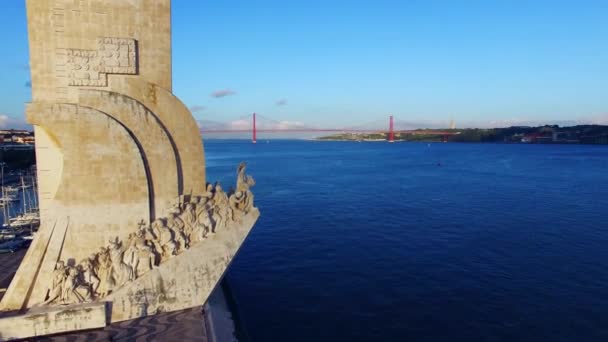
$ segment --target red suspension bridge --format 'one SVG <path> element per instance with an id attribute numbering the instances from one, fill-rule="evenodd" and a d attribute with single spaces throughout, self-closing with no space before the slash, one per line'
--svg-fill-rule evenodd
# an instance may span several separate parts
<path id="1" fill-rule="evenodd" d="M 255 113 L 252 114 L 242 117 L 228 123 L 224 123 L 209 121 L 200 121 L 199 124 L 201 133 L 205 135 L 214 134 L 228 134 L 239 133 L 251 134 L 252 142 L 256 143 L 258 133 L 284 134 L 309 133 L 349 133 L 386 134 L 386 140 L 389 142 L 395 142 L 395 134 L 426 135 L 432 135 L 441 136 L 446 143 L 450 136 L 459 134 L 461 133 L 453 130 L 445 131 L 446 130 L 419 129 L 398 129 L 393 116 L 389 116 L 389 120 L 388 127 L 378 127 L 377 122 L 367 124 L 363 126 L 359 126 L 342 128 L 328 128 L 307 126 L 300 122 L 280 121 L 267 118 Z"/>

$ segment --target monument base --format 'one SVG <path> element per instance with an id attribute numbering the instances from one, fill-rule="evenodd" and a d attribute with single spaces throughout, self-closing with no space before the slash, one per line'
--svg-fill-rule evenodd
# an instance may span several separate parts
<path id="1" fill-rule="evenodd" d="M 134 319 L 165 312 L 177 311 L 205 304 L 211 294 L 222 278 L 259 216 L 259 209 L 255 208 L 237 222 L 232 222 L 228 226 L 167 261 L 133 281 L 119 288 L 101 301 L 89 303 L 69 305 L 54 305 L 32 308 L 24 312 L 6 312 L 0 315 L 0 341 L 18 339 L 83 330 L 102 328 L 111 323 Z"/>
<path id="2" fill-rule="evenodd" d="M 166 261 L 136 280 L 122 287 L 105 298 L 111 304 L 111 323 L 162 313 L 186 309 L 204 304 L 220 281 L 245 239 L 248 235 L 259 216 L 259 209 L 254 209 L 239 221 L 233 223 L 182 253 Z"/>
<path id="3" fill-rule="evenodd" d="M 0 315 L 0 341 L 6 341 L 66 332 L 102 328 L 106 326 L 107 322 L 107 302 L 94 302 L 90 303 L 61 306 L 48 306 L 36 308 L 31 308 L 24 312 L 8 312 Z"/>

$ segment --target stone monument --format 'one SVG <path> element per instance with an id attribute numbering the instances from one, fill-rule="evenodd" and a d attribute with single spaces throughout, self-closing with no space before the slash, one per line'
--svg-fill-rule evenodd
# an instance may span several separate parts
<path id="1" fill-rule="evenodd" d="M 250 187 L 255 184 L 242 163 L 237 170 L 236 190 L 225 192 L 219 185 L 206 183 L 203 146 L 198 126 L 186 106 L 172 94 L 171 31 L 170 0 L 26 0 L 28 24 L 33 101 L 26 106 L 26 118 L 35 128 L 41 226 L 0 305 L 0 340 L 4 340 L 101 327 L 109 323 L 202 305 L 218 283 L 258 217 Z"/>

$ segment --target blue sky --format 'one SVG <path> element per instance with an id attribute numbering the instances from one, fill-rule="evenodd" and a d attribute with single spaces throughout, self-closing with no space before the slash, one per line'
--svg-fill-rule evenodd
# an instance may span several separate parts
<path id="1" fill-rule="evenodd" d="M 514 123 L 591 122 L 608 123 L 608 1 L 592 0 L 569 1 L 549 0 L 373 1 L 280 1 L 276 0 L 246 1 L 197 1 L 173 0 L 173 63 L 174 91 L 187 105 L 196 109 L 194 115 L 201 120 L 230 121 L 254 111 L 286 123 L 299 122 L 320 126 L 351 126 L 385 119 L 390 112 L 399 120 L 429 126 L 446 126 L 451 117 L 460 126 L 499 126 Z M 0 75 L 0 113 L 12 117 L 16 122 L 23 117 L 24 103 L 29 101 L 27 36 L 24 1 L 4 0 L 0 17 L 0 29 L 4 37 L 0 49 L 4 69 Z"/>

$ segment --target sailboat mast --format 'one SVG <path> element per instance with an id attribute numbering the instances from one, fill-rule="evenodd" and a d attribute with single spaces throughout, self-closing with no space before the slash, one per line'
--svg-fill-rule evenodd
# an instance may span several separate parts
<path id="1" fill-rule="evenodd" d="M 26 189 L 24 181 L 23 175 L 21 175 L 21 180 L 22 194 L 23 214 L 21 215 L 25 215 L 27 212 L 26 194 L 25 189 Z"/>
<path id="2" fill-rule="evenodd" d="M 2 187 L 2 198 L 3 204 L 2 202 L 3 210 L 3 222 L 5 226 L 8 222 L 7 221 L 7 207 L 8 203 L 5 196 L 5 190 L 3 186 Z"/>
<path id="3" fill-rule="evenodd" d="M 30 204 L 30 211 L 34 211 L 37 209 L 36 196 L 37 189 L 35 183 L 34 176 L 30 174 L 31 186 L 32 188 L 30 192 L 28 192 L 28 201 Z"/>
<path id="4" fill-rule="evenodd" d="M 33 207 L 31 195 L 31 191 L 28 191 L 26 194 L 28 207 L 30 211 L 32 211 Z M 25 192 L 25 187 L 23 191 Z"/>
<path id="5" fill-rule="evenodd" d="M 1 188 L 2 192 L 3 210 L 3 217 L 4 225 L 8 225 L 8 214 L 7 210 L 8 202 L 9 202 L 6 197 L 6 194 L 4 186 L 4 167 L 5 163 L 1 161 L 0 166 L 0 170 L 1 168 L 0 174 Z"/>
<path id="6" fill-rule="evenodd" d="M 37 179 L 35 174 L 33 175 L 32 176 L 32 182 L 33 192 L 34 208 L 38 210 L 39 210 L 38 205 L 38 196 Z"/>

